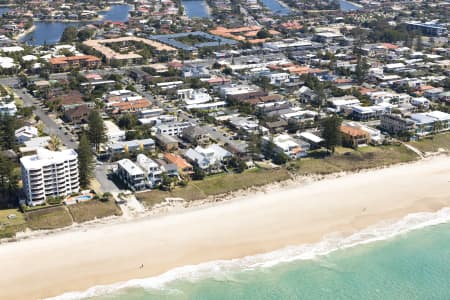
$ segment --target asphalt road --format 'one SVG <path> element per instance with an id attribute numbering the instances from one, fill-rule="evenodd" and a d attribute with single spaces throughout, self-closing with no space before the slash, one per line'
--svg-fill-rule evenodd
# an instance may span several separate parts
<path id="1" fill-rule="evenodd" d="M 67 148 L 71 148 L 75 149 L 78 147 L 78 143 L 76 141 L 72 141 L 73 137 L 70 132 L 65 132 L 61 129 L 59 129 L 60 125 L 58 125 L 50 116 L 49 118 L 48 112 L 44 111 L 39 105 L 40 102 L 35 98 L 26 92 L 19 89 L 14 89 L 15 93 L 23 100 L 25 106 L 34 106 L 34 112 L 36 116 L 38 116 L 44 125 L 44 131 L 49 135 L 56 135 Z"/>
<path id="2" fill-rule="evenodd" d="M 6 85 L 12 88 L 17 95 L 23 100 L 24 106 L 29 107 L 34 106 L 34 114 L 40 118 L 44 125 L 44 131 L 50 135 L 56 135 L 67 148 L 77 149 L 79 144 L 75 141 L 72 141 L 73 136 L 70 132 L 66 132 L 58 128 L 60 127 L 48 114 L 48 112 L 44 111 L 39 105 L 40 101 L 28 93 L 16 88 L 15 87 L 18 82 L 16 78 L 8 78 L 0 79 L 0 84 Z M 107 176 L 108 170 L 112 165 L 100 164 L 97 160 L 94 171 L 95 177 L 100 185 L 100 190 L 103 192 L 116 192 L 120 190 L 117 187 Z"/>

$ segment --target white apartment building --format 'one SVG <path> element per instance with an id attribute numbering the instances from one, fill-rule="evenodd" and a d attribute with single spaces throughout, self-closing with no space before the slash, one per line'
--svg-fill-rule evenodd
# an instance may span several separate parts
<path id="1" fill-rule="evenodd" d="M 182 135 L 184 129 L 189 127 L 193 125 L 192 123 L 188 122 L 170 122 L 172 123 L 167 123 L 159 124 L 155 126 L 152 128 L 156 134 L 166 134 L 170 136 L 178 136 Z"/>
<path id="2" fill-rule="evenodd" d="M 78 155 L 75 150 L 71 149 L 53 152 L 43 148 L 39 148 L 36 155 L 25 156 L 20 159 L 23 185 L 23 190 L 26 196 L 27 204 L 31 206 L 43 204 L 48 197 L 63 197 L 79 191 L 79 182 Z"/>

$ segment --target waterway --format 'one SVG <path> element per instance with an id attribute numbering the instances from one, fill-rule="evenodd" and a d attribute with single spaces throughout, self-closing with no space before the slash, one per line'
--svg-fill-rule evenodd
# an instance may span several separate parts
<path id="1" fill-rule="evenodd" d="M 9 11 L 11 9 L 8 7 L 0 7 L 0 16 L 1 16 L 5 13 Z"/>
<path id="2" fill-rule="evenodd" d="M 343 11 L 352 11 L 361 9 L 361 6 L 355 4 L 344 0 L 340 0 L 340 9 Z"/>
<path id="3" fill-rule="evenodd" d="M 182 4 L 185 10 L 185 14 L 190 18 L 209 18 L 210 14 L 208 5 L 205 0 L 182 0 Z"/>
<path id="4" fill-rule="evenodd" d="M 279 1 L 275 0 L 260 0 L 264 6 L 268 8 L 273 13 L 279 15 L 287 15 L 291 12 L 289 8 L 281 4 Z"/>
<path id="5" fill-rule="evenodd" d="M 80 27 L 93 22 L 53 22 L 35 21 L 35 30 L 21 38 L 21 42 L 25 42 L 31 45 L 35 45 L 52 44 L 59 42 L 60 39 L 65 28 L 71 26 Z M 111 9 L 107 11 L 103 11 L 98 14 L 102 16 L 102 21 L 96 21 L 101 22 L 106 20 L 124 22 L 128 20 L 129 12 L 132 7 L 126 4 L 122 4 L 120 5 L 115 5 L 111 6 Z"/>

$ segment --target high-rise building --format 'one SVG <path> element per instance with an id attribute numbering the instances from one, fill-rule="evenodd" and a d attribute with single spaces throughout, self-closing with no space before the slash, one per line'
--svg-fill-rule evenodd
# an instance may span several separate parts
<path id="1" fill-rule="evenodd" d="M 23 190 L 27 199 L 27 204 L 33 206 L 43 204 L 48 197 L 63 197 L 79 191 L 79 182 L 78 155 L 75 150 L 71 149 L 60 151 L 50 151 L 43 148 L 38 148 L 37 154 L 20 158 L 23 184 Z"/>

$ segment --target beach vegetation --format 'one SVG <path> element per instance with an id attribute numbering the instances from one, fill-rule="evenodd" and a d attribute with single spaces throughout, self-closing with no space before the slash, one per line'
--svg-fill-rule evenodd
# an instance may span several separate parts
<path id="1" fill-rule="evenodd" d="M 440 133 L 433 136 L 426 137 L 421 139 L 417 141 L 413 141 L 409 142 L 409 144 L 423 152 L 437 152 L 441 150 L 448 151 L 450 151 L 450 132 L 446 132 L 448 133 Z"/>
<path id="2" fill-rule="evenodd" d="M 137 199 L 144 203 L 146 207 L 150 208 L 157 204 L 164 202 L 166 198 L 182 198 L 186 201 L 200 200 L 211 196 L 215 196 L 243 189 L 265 185 L 271 183 L 287 180 L 292 177 L 286 168 L 268 169 L 255 168 L 248 169 L 241 173 L 237 173 L 231 174 L 223 173 L 209 176 L 200 181 L 192 181 L 185 187 L 177 187 L 170 191 L 155 190 L 136 194 Z"/>
<path id="3" fill-rule="evenodd" d="M 106 193 L 98 200 L 94 200 L 82 202 L 72 205 L 67 207 L 72 217 L 74 222 L 79 223 L 90 221 L 96 219 L 113 216 L 119 216 L 123 214 L 121 210 L 114 201 L 100 201 L 103 199 L 109 199 L 108 197 L 104 198 Z"/>
<path id="4" fill-rule="evenodd" d="M 25 212 L 25 216 L 27 221 L 27 224 L 31 229 L 36 230 L 54 229 L 66 227 L 72 225 L 73 221 L 71 216 L 68 210 L 65 206 L 55 206 L 51 207 L 47 207 L 30 211 Z"/>
<path id="5" fill-rule="evenodd" d="M 417 154 L 402 145 L 387 145 L 374 147 L 375 146 L 360 147 L 357 149 L 353 149 L 341 147 L 336 147 L 334 155 L 330 156 L 322 150 L 317 150 L 312 152 L 310 157 L 295 161 L 289 162 L 289 169 L 295 173 L 300 175 L 321 174 L 329 174 L 341 172 L 353 172 L 366 169 L 388 166 L 393 164 L 411 162 L 418 159 Z"/>
<path id="6" fill-rule="evenodd" d="M 20 210 L 16 208 L 11 208 L 13 209 L 8 209 L 0 210 L 0 239 L 14 237 L 17 232 L 24 231 L 26 228 L 26 222 L 24 214 Z"/>

